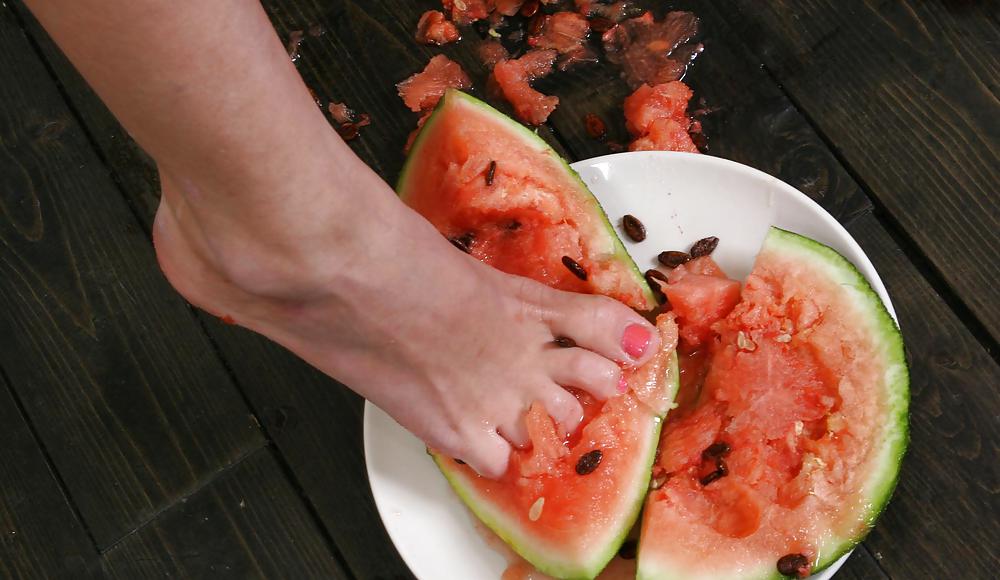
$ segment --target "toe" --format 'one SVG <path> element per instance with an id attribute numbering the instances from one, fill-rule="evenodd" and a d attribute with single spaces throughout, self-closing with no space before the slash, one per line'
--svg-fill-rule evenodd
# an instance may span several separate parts
<path id="1" fill-rule="evenodd" d="M 507 440 L 500 436 L 495 430 L 484 430 L 472 433 L 467 438 L 467 443 L 464 452 L 460 453 L 460 458 L 479 474 L 490 479 L 499 479 L 506 471 L 511 451 L 511 447 Z"/>
<path id="2" fill-rule="evenodd" d="M 576 397 L 565 389 L 555 384 L 553 384 L 543 390 L 539 399 L 543 404 L 547 412 L 561 427 L 564 435 L 571 434 L 576 430 L 583 418 L 583 409 Z"/>
<path id="3" fill-rule="evenodd" d="M 515 447 L 522 448 L 526 447 L 530 442 L 524 418 L 527 408 L 522 408 L 511 412 L 509 416 L 502 419 L 498 424 L 498 433 Z"/>
<path id="4" fill-rule="evenodd" d="M 613 361 L 598 354 L 581 348 L 556 349 L 548 353 L 547 363 L 552 380 L 563 387 L 575 387 L 588 392 L 600 400 L 604 400 L 622 391 L 620 384 L 622 376 L 620 367 Z"/>
<path id="5" fill-rule="evenodd" d="M 640 315 L 618 301 L 603 296 L 581 295 L 561 293 L 560 298 L 552 304 L 549 324 L 554 336 L 563 336 L 573 339 L 577 345 L 616 361 L 631 365 L 640 365 L 649 360 L 659 347 L 659 337 L 653 326 Z"/>

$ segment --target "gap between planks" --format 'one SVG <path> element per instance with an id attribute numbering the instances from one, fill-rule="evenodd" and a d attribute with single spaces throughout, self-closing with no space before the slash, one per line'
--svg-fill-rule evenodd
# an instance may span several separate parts
<path id="1" fill-rule="evenodd" d="M 61 494 L 64 498 L 74 517 L 84 531 L 94 549 L 95 554 L 100 554 L 101 550 L 96 539 L 73 499 L 68 487 L 56 466 L 46 446 L 38 433 L 17 392 L 13 387 L 13 383 L 4 369 L 0 366 L 0 383 L 3 383 L 14 402 L 17 411 L 27 427 L 33 440 L 43 456 L 46 466 L 53 477 Z"/>
<path id="2" fill-rule="evenodd" d="M 203 335 L 211 346 L 214 354 L 229 377 L 264 437 L 264 442 L 214 473 L 189 493 L 166 505 L 136 527 L 104 548 L 100 547 L 68 491 L 64 480 L 57 470 L 46 448 L 42 443 L 21 402 L 1 367 L 0 374 L 12 396 L 34 439 L 39 446 L 50 470 L 54 475 L 76 518 L 81 524 L 97 553 L 103 555 L 127 538 L 139 531 L 181 502 L 193 496 L 254 453 L 266 447 L 271 448 L 284 476 L 302 502 L 309 516 L 317 526 L 329 550 L 345 573 L 351 574 L 347 561 L 319 514 L 315 505 L 307 495 L 289 463 L 259 417 L 259 413 L 216 342 L 206 328 L 204 319 L 195 312 L 195 307 L 190 306 L 191 314 Z M 94 153 L 107 170 L 119 194 L 123 198 L 133 217 L 152 245 L 152 232 L 146 226 L 141 213 L 124 190 L 124 185 L 115 167 L 109 161 L 100 147 L 88 124 L 67 93 L 66 89 L 45 54 L 28 28 L 18 6 L 7 6 L 32 49 L 41 62 L 70 113 L 77 122 Z"/>

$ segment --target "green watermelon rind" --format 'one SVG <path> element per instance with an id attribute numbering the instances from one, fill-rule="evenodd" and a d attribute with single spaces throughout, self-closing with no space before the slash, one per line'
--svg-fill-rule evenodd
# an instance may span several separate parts
<path id="1" fill-rule="evenodd" d="M 406 201 L 410 193 L 407 183 L 410 169 L 419 162 L 420 152 L 428 135 L 432 134 L 437 121 L 445 110 L 456 100 L 464 104 L 472 106 L 494 118 L 511 131 L 524 139 L 525 143 L 540 152 L 549 155 L 558 161 L 562 167 L 579 185 L 577 192 L 580 198 L 592 208 L 603 224 L 614 247 L 613 257 L 628 266 L 641 290 L 645 305 L 629 305 L 641 310 L 651 310 L 656 307 L 657 302 L 643 274 L 625 248 L 602 206 L 586 185 L 578 173 L 570 167 L 568 163 L 534 132 L 481 100 L 456 89 L 449 89 L 441 99 L 431 115 L 421 129 L 413 143 L 396 184 L 396 191 L 401 200 Z"/>
<path id="2" fill-rule="evenodd" d="M 675 350 L 671 355 L 665 374 L 670 381 L 667 408 L 662 415 L 655 415 L 649 418 L 652 424 L 648 448 L 645 459 L 638 467 L 638 480 L 633 487 L 635 496 L 618 529 L 604 550 L 597 552 L 588 562 L 580 563 L 553 561 L 549 547 L 537 548 L 518 541 L 510 527 L 505 525 L 476 500 L 472 489 L 467 486 L 455 468 L 451 458 L 437 453 L 430 453 L 433 459 L 455 492 L 476 517 L 509 545 L 523 558 L 544 574 L 564 580 L 592 580 L 604 569 L 623 544 L 641 512 L 650 481 L 652 468 L 658 446 L 660 432 L 666 416 L 673 407 L 673 402 L 678 391 L 680 374 L 678 357 Z"/>
<path id="3" fill-rule="evenodd" d="M 851 538 L 832 540 L 837 545 L 828 549 L 813 568 L 813 573 L 819 572 L 835 562 L 864 539 L 888 504 L 899 478 L 901 463 L 909 442 L 909 373 L 903 339 L 899 328 L 881 299 L 864 276 L 848 259 L 832 248 L 810 238 L 773 226 L 765 244 L 774 243 L 787 250 L 808 252 L 829 267 L 830 274 L 838 274 L 840 284 L 854 288 L 858 295 L 857 305 L 869 311 L 872 320 L 871 328 L 879 334 L 880 342 L 885 350 L 886 370 L 885 388 L 889 397 L 890 411 L 883 440 L 881 461 L 877 463 L 869 481 L 871 506 L 863 516 L 865 526 L 863 532 Z M 782 578 L 776 572 L 774 578 Z"/>
<path id="4" fill-rule="evenodd" d="M 849 538 L 834 538 L 821 547 L 821 556 L 812 569 L 812 575 L 821 572 L 862 542 L 886 507 L 898 482 L 901 463 L 909 442 L 909 374 L 902 335 L 898 326 L 881 299 L 864 276 L 848 259 L 832 248 L 810 238 L 776 227 L 771 227 L 763 248 L 778 248 L 783 252 L 802 252 L 812 264 L 823 264 L 832 278 L 842 285 L 853 288 L 857 293 L 857 304 L 870 313 L 871 327 L 877 333 L 885 352 L 887 365 L 885 386 L 891 411 L 886 425 L 893 427 L 885 430 L 880 460 L 876 463 L 869 481 L 870 506 L 860 518 L 864 523 L 863 532 Z M 681 571 L 671 577 L 661 569 L 651 573 L 640 568 L 636 580 L 679 580 L 690 577 L 688 573 Z M 748 580 L 778 580 L 784 578 L 773 565 L 769 565 L 757 575 L 752 572 L 740 578 Z M 639 563 L 643 562 L 639 545 Z"/>

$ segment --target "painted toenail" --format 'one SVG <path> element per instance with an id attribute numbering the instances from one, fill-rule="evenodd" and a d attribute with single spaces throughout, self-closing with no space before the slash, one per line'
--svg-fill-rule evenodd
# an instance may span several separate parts
<path id="1" fill-rule="evenodd" d="M 626 328 L 622 341 L 622 348 L 628 355 L 634 359 L 638 359 L 643 355 L 651 340 L 651 334 L 644 326 L 637 324 L 632 324 Z"/>

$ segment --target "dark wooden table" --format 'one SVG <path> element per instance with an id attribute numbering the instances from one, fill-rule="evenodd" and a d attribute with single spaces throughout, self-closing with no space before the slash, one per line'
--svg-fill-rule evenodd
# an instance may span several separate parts
<path id="1" fill-rule="evenodd" d="M 173 292 L 159 272 L 148 233 L 159 195 L 156 171 L 18 1 L 6 0 L 0 12 L 0 578 L 178 577 L 411 578 L 386 536 L 372 502 L 363 466 L 360 399 L 266 340 L 195 311 Z M 1000 573 L 1000 436 L 1000 292 L 1000 28 L 996 3 L 971 0 L 703 0 L 671 4 L 695 9 L 705 23 L 707 49 L 688 78 L 698 95 L 717 110 L 705 120 L 711 154 L 750 164 L 783 179 L 820 202 L 853 233 L 881 273 L 899 313 L 912 368 L 912 442 L 895 496 L 876 528 L 840 573 L 846 578 L 996 578 Z M 393 86 L 438 53 L 411 40 L 416 18 L 438 0 L 270 0 L 265 3 L 280 36 L 319 25 L 325 34 L 305 37 L 298 66 L 319 98 L 344 101 L 371 114 L 373 122 L 351 146 L 384 177 L 393 182 L 403 160 L 401 148 L 417 117 L 402 106 Z M 628 91 L 611 68 L 593 64 L 545 82 L 563 101 L 541 133 L 571 160 L 608 152 L 585 135 L 581 117 L 592 112 L 605 116 L 615 137 L 625 139 L 619 104 Z M 472 41 L 443 50 L 484 83 Z M 225 46 L 204 58 L 225 58 Z"/>

